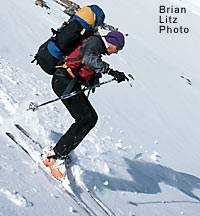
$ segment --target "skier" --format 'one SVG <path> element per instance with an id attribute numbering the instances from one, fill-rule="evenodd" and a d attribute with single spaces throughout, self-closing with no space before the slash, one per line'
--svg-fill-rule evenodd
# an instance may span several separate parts
<path id="1" fill-rule="evenodd" d="M 70 92 L 80 90 L 82 85 L 92 86 L 98 83 L 102 74 L 108 74 L 114 77 L 118 83 L 128 80 L 124 73 L 110 68 L 108 63 L 104 62 L 101 57 L 104 55 L 110 55 L 116 53 L 124 47 L 125 41 L 124 35 L 120 32 L 114 31 L 109 33 L 105 36 L 93 35 L 79 43 L 75 49 L 68 55 L 64 64 L 60 66 L 60 68 L 56 70 L 52 80 L 52 87 L 56 95 L 60 96 Z M 80 93 L 68 99 L 62 100 L 63 103 L 68 110 L 75 121 L 67 131 L 50 151 L 44 153 L 43 160 L 44 165 L 50 168 L 52 174 L 56 179 L 61 180 L 64 175 L 59 165 L 68 157 L 69 153 L 77 147 L 83 139 L 96 124 L 98 117 L 95 110 L 84 93 Z"/>

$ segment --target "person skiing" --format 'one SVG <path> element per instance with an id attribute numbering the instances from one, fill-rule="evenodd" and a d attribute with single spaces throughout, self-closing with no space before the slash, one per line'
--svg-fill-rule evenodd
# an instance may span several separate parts
<path id="1" fill-rule="evenodd" d="M 110 68 L 108 63 L 104 62 L 102 59 L 102 55 L 108 55 L 117 54 L 119 50 L 122 50 L 125 44 L 125 36 L 120 32 L 116 31 L 112 31 L 105 36 L 93 35 L 84 40 L 66 57 L 66 61 L 58 68 L 53 76 L 52 85 L 53 90 L 58 97 L 62 96 L 71 92 L 80 90 L 82 85 L 91 86 L 98 83 L 102 74 L 108 74 L 114 77 L 118 83 L 128 80 L 124 73 Z M 68 157 L 69 153 L 75 149 L 89 132 L 95 125 L 98 119 L 97 113 L 91 104 L 87 96 L 83 92 L 70 98 L 62 100 L 62 102 L 68 110 L 75 121 L 52 149 L 44 155 L 43 160 L 44 165 L 50 168 L 52 174 L 56 179 L 60 180 L 65 176 L 58 165 Z"/>

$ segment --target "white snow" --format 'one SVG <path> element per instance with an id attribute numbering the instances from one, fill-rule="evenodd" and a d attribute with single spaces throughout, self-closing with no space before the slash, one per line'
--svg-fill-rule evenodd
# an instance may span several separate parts
<path id="1" fill-rule="evenodd" d="M 198 0 L 172 0 L 172 2 L 173 2 L 177 5 L 183 7 L 185 7 L 193 13 L 198 14 L 196 15 L 200 15 L 200 1 Z"/>
<path id="2" fill-rule="evenodd" d="M 4 194 L 7 199 L 14 203 L 16 205 L 20 207 L 32 207 L 33 205 L 33 203 L 27 200 L 24 196 L 19 193 L 15 191 L 11 192 L 9 190 L 2 188 L 0 189 L 0 193 Z"/>
<path id="3" fill-rule="evenodd" d="M 126 48 L 118 54 L 104 59 L 110 63 L 112 67 L 133 75 L 135 79 L 132 89 L 128 83 L 117 84 L 113 83 L 98 89 L 95 94 L 90 96 L 90 100 L 96 109 L 99 116 L 98 124 L 90 133 L 76 150 L 73 156 L 74 165 L 70 171 L 74 178 L 66 179 L 65 185 L 87 206 L 88 212 L 68 195 L 56 184 L 48 180 L 44 174 L 30 158 L 6 136 L 4 132 L 12 132 L 19 140 L 23 139 L 13 124 L 20 123 L 44 147 L 54 144 L 71 124 L 73 120 L 60 101 L 41 108 L 37 112 L 26 111 L 30 102 L 42 103 L 56 97 L 51 88 L 51 76 L 46 75 L 39 67 L 30 63 L 39 45 L 51 35 L 50 28 L 57 28 L 69 17 L 62 12 L 63 8 L 51 0 L 46 1 L 51 9 L 47 10 L 36 6 L 33 0 L 26 0 L 17 1 L 11 0 L 1 2 L 0 13 L 0 108 L 0 216 L 18 216 L 24 215 L 37 216 L 46 215 L 50 216 L 77 215 L 104 215 L 157 216 L 200 215 L 200 144 L 199 128 L 200 120 L 200 80 L 199 69 L 200 31 L 199 27 L 200 19 L 200 1 L 194 0 L 153 1 L 143 0 L 114 0 L 110 1 L 102 0 L 87 1 L 77 0 L 80 5 L 97 3 L 106 11 L 106 23 L 110 23 L 129 35 L 126 39 Z M 190 27 L 190 32 L 186 34 L 158 34 L 158 8 L 160 4 L 173 5 L 183 5 L 188 9 L 187 14 L 181 17 L 181 24 Z M 34 157 L 40 158 L 36 147 L 32 147 L 29 142 L 22 142 L 29 147 Z M 107 213 L 92 199 L 90 192 L 96 196 Z"/>

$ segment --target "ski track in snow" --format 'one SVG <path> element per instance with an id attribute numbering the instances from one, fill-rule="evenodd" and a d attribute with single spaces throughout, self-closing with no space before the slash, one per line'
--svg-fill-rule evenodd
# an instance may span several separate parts
<path id="1" fill-rule="evenodd" d="M 16 191 L 12 191 L 12 192 L 7 189 L 3 188 L 1 188 L 0 191 L 1 195 L 2 194 L 9 200 L 14 204 L 19 207 L 32 207 L 35 205 L 30 201 L 24 196 L 23 195 Z"/>

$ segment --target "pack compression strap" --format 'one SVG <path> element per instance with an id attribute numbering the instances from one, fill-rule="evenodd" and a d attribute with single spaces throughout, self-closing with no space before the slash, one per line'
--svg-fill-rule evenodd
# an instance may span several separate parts
<path id="1" fill-rule="evenodd" d="M 66 70 L 68 73 L 72 78 L 76 78 L 76 77 L 73 72 L 71 68 L 66 65 L 68 64 L 64 63 L 63 65 L 59 65 L 55 67 L 58 68 L 62 68 L 66 69 Z"/>

